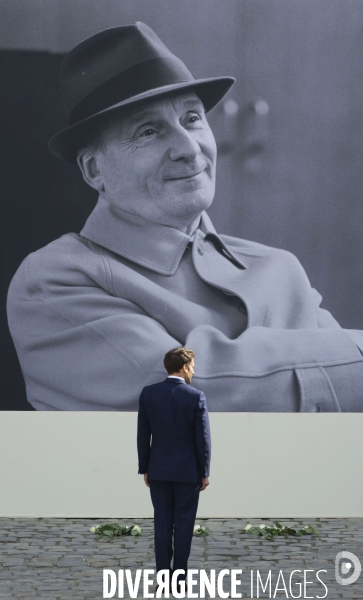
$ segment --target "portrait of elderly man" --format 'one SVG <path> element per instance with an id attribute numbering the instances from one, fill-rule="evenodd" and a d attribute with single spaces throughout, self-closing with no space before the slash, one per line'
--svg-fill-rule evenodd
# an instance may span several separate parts
<path id="1" fill-rule="evenodd" d="M 330 313 L 320 307 L 321 295 L 311 287 L 307 275 L 296 257 L 287 251 L 224 235 L 216 230 L 206 212 L 214 199 L 216 171 L 216 143 L 206 115 L 226 94 L 235 81 L 231 76 L 196 80 L 181 60 L 171 53 L 151 28 L 139 21 L 133 25 L 116 27 L 99 32 L 75 47 L 65 58 L 61 72 L 61 85 L 70 125 L 52 138 L 48 147 L 59 158 L 78 165 L 87 184 L 99 192 L 99 201 L 79 234 L 69 233 L 25 258 L 12 281 L 8 297 L 8 322 L 25 379 L 28 400 L 36 410 L 81 410 L 136 411 L 141 389 L 160 380 L 160 362 L 167 351 L 176 346 L 193 347 L 197 360 L 194 384 L 207 394 L 210 411 L 363 411 L 363 333 L 342 329 Z"/>

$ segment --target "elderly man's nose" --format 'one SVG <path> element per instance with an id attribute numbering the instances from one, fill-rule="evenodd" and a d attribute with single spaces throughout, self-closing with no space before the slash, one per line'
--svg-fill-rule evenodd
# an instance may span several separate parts
<path id="1" fill-rule="evenodd" d="M 175 161 L 180 159 L 189 160 L 194 160 L 201 151 L 200 147 L 198 143 L 194 138 L 191 133 L 182 127 L 174 129 L 170 136 L 170 148 L 169 155 L 171 159 Z"/>

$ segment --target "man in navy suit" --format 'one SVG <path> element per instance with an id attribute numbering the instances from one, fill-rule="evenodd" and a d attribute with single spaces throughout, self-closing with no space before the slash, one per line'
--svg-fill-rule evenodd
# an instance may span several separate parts
<path id="1" fill-rule="evenodd" d="M 139 401 L 137 442 L 139 462 L 139 473 L 144 475 L 145 484 L 149 487 L 154 508 L 155 551 L 157 571 L 167 570 L 171 581 L 172 573 L 180 569 L 184 571 L 184 575 L 178 573 L 178 586 L 185 579 L 200 491 L 205 490 L 208 485 L 211 449 L 211 442 L 209 422 L 205 393 L 190 386 L 194 371 L 194 352 L 185 348 L 176 348 L 168 352 L 163 359 L 168 376 L 163 382 L 145 387 L 142 391 Z M 170 564 L 174 555 L 173 570 Z M 174 528 L 174 549 L 173 546 L 173 526 Z"/>

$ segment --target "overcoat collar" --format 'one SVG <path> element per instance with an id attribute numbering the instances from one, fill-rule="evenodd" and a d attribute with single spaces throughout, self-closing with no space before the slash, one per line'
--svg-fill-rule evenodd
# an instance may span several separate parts
<path id="1" fill-rule="evenodd" d="M 188 235 L 175 228 L 151 222 L 131 213 L 119 210 L 100 196 L 96 206 L 87 220 L 81 232 L 82 236 L 111 251 L 153 271 L 165 275 L 173 275 L 177 268 L 188 244 L 194 239 L 195 233 Z M 197 232 L 199 239 L 207 237 L 213 238 L 223 248 L 228 252 L 227 247 L 217 234 L 213 225 L 207 214 L 203 211 Z"/>

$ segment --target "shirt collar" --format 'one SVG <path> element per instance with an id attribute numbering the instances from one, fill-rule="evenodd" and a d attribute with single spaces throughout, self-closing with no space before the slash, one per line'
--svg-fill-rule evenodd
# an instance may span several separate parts
<path id="1" fill-rule="evenodd" d="M 91 241 L 138 264 L 163 275 L 173 275 L 176 270 L 188 244 L 194 239 L 195 232 L 188 235 L 175 228 L 148 221 L 139 216 L 117 209 L 100 196 L 95 208 L 87 220 L 80 234 Z M 202 212 L 199 228 L 204 234 L 212 233 L 216 236 L 216 232 L 207 214 Z"/>
<path id="2" fill-rule="evenodd" d="M 185 383 L 185 381 L 182 377 L 176 376 L 168 376 L 167 379 L 176 379 L 181 381 L 181 382 Z"/>

